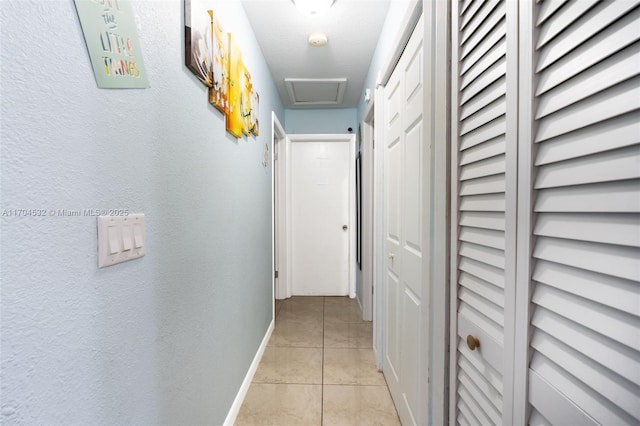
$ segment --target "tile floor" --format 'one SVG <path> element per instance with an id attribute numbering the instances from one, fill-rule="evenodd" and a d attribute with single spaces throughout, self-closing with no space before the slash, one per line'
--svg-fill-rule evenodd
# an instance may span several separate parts
<path id="1" fill-rule="evenodd" d="M 363 321 L 357 301 L 344 297 L 294 297 L 276 303 L 276 315 L 275 328 L 236 421 L 236 426 L 253 425 L 290 425 L 383 426 L 400 424 L 383 375 L 376 370 L 372 345 L 372 323 Z"/>

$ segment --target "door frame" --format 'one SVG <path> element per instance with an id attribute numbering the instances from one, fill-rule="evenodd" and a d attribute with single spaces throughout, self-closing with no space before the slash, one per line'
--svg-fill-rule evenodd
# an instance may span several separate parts
<path id="1" fill-rule="evenodd" d="M 294 294 L 292 283 L 293 274 L 291 261 L 292 257 L 292 237 L 291 233 L 293 212 L 292 213 L 291 156 L 291 147 L 293 143 L 316 142 L 349 142 L 349 219 L 348 223 L 349 239 L 348 250 L 349 254 L 348 263 L 348 292 L 350 298 L 356 298 L 356 270 L 357 266 L 356 251 L 356 231 L 355 227 L 356 221 L 355 180 L 356 139 L 354 134 L 288 134 L 285 141 L 286 148 L 285 181 L 285 214 L 286 242 L 285 255 L 288 261 L 286 265 L 287 287 L 287 298 Z"/>
<path id="2" fill-rule="evenodd" d="M 366 321 L 371 321 L 373 317 L 373 310 L 374 284 L 373 280 L 374 268 L 373 264 L 374 262 L 374 206 L 376 195 L 374 190 L 375 172 L 374 156 L 375 108 L 375 100 L 371 98 L 365 112 L 362 124 L 362 238 L 362 298 L 361 303 L 363 318 Z"/>
<path id="3" fill-rule="evenodd" d="M 374 154 L 374 173 L 373 190 L 375 194 L 373 204 L 373 286 L 375 290 L 373 300 L 373 346 L 378 371 L 382 371 L 384 359 L 384 270 L 385 266 L 384 243 L 384 162 L 383 149 L 375 149 Z M 384 126 L 379 123 L 384 123 L 384 87 L 380 84 L 381 74 L 378 72 L 376 88 L 374 95 L 374 121 L 378 123 L 374 128 L 374 139 L 378 141 L 380 146 L 384 146 Z"/>
<path id="4" fill-rule="evenodd" d="M 287 245 L 286 234 L 286 198 L 282 195 L 286 193 L 287 135 L 276 114 L 272 111 L 272 140 L 273 144 L 271 152 L 272 176 L 272 233 L 273 249 L 272 264 L 273 268 L 272 272 L 273 286 L 274 291 L 273 299 L 283 299 L 291 296 L 287 290 L 289 285 L 287 271 L 287 262 L 286 249 Z M 276 279 L 276 271 L 278 271 L 278 276 Z M 274 303 L 274 316 L 275 314 L 275 301 Z"/>

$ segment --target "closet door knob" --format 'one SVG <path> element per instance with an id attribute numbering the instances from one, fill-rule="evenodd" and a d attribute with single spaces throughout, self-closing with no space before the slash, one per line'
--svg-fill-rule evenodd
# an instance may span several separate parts
<path id="1" fill-rule="evenodd" d="M 342 226 L 343 231 L 345 231 L 349 228 L 348 227 L 346 224 Z"/>
<path id="2" fill-rule="evenodd" d="M 477 348 L 480 347 L 480 342 L 478 338 L 472 335 L 468 335 L 466 340 L 467 342 L 467 344 L 470 350 L 473 351 Z"/>

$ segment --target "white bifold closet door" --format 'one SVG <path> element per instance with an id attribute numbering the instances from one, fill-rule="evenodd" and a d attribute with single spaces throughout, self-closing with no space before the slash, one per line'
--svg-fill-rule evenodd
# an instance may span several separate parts
<path id="1" fill-rule="evenodd" d="M 461 425 L 511 424 L 513 352 L 515 276 L 516 206 L 517 81 L 516 40 L 508 30 L 517 20 L 515 1 L 454 1 L 452 12 L 452 225 L 451 329 L 451 387 L 450 420 Z M 480 344 L 477 348 L 467 342 L 474 339 Z"/>
<path id="2" fill-rule="evenodd" d="M 533 0 L 511 1 L 472 0 L 452 3 L 452 110 L 451 349 L 450 424 L 616 425 L 640 423 L 640 2 L 631 0 L 599 1 Z"/>
<path id="3" fill-rule="evenodd" d="M 533 104 L 531 194 L 518 194 L 532 199 L 531 316 L 528 397 L 531 407 L 529 420 L 531 424 L 615 425 L 640 423 L 640 41 L 640 10 L 638 1 L 584 1 L 545 1 L 533 5 L 532 26 Z"/>
<path id="4" fill-rule="evenodd" d="M 428 355 L 421 349 L 428 332 L 422 322 L 426 282 L 422 271 L 426 240 L 424 231 L 428 229 L 423 208 L 423 197 L 428 196 L 423 185 L 423 179 L 430 149 L 423 127 L 423 69 L 423 18 L 420 18 L 407 45 L 384 90 L 385 102 L 384 110 L 385 212 L 385 248 L 387 256 L 385 267 L 384 300 L 384 350 L 383 371 L 401 421 L 404 425 L 425 424 L 428 420 L 420 418 L 422 406 L 429 399 L 424 390 L 426 383 L 425 365 Z"/>

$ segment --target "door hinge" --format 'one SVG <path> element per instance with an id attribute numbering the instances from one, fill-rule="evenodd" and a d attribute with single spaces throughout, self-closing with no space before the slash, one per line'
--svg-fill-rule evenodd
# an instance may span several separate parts
<path id="1" fill-rule="evenodd" d="M 276 270 L 274 276 L 276 279 L 279 277 L 279 271 Z"/>

